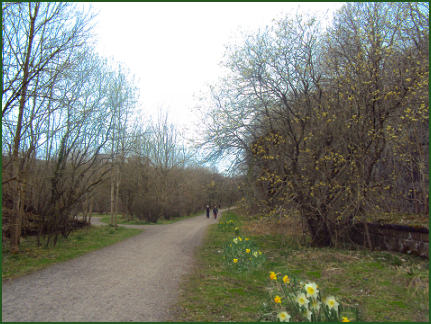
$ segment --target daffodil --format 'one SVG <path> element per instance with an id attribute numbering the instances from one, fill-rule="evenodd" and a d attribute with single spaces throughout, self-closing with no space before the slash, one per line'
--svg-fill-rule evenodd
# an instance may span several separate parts
<path id="1" fill-rule="evenodd" d="M 237 257 L 236 259 L 235 257 L 233 260 L 234 263 L 237 263 L 238 261 Z"/>
<path id="2" fill-rule="evenodd" d="M 343 316 L 342 318 L 342 322 L 350 322 L 350 320 L 346 317 Z"/>
<path id="3" fill-rule="evenodd" d="M 283 311 L 284 312 L 280 312 L 277 316 L 278 320 L 281 322 L 289 322 L 291 317 L 287 312 Z"/>
<path id="4" fill-rule="evenodd" d="M 281 300 L 280 296 L 276 295 L 274 298 L 274 302 L 280 304 L 281 304 Z"/>
<path id="5" fill-rule="evenodd" d="M 246 251 L 246 253 L 250 253 L 250 249 L 247 248 Z"/>
<path id="6" fill-rule="evenodd" d="M 338 311 L 338 308 L 339 304 L 335 299 L 333 296 L 328 296 L 325 301 L 325 304 L 331 309 L 335 309 L 333 310 Z"/>
<path id="7" fill-rule="evenodd" d="M 306 297 L 304 293 L 299 294 L 296 298 L 296 302 L 299 304 L 297 305 L 303 306 L 307 306 L 309 302 L 309 301 Z"/>
<path id="8" fill-rule="evenodd" d="M 290 283 L 290 279 L 289 279 L 288 275 L 285 275 L 282 279 L 285 284 L 289 284 Z"/>
<path id="9" fill-rule="evenodd" d="M 310 306 L 312 310 L 315 310 L 313 311 L 318 312 L 320 309 L 320 302 L 316 299 L 312 299 L 311 302 Z"/>
<path id="10" fill-rule="evenodd" d="M 308 309 L 306 309 L 304 313 L 304 315 L 308 320 L 309 321 L 311 322 L 312 312 Z"/>
<path id="11" fill-rule="evenodd" d="M 276 276 L 275 272 L 271 271 L 270 274 L 270 279 L 273 280 L 277 280 L 277 276 Z"/>
<path id="12" fill-rule="evenodd" d="M 316 284 L 312 282 L 310 283 L 306 283 L 304 287 L 307 295 L 307 297 L 311 297 L 316 298 L 318 293 L 318 289 Z"/>

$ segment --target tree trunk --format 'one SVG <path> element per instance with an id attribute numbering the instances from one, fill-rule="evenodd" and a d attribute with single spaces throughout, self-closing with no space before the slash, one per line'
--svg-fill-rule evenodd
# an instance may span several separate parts
<path id="1" fill-rule="evenodd" d="M 92 198 L 94 197 L 90 198 L 89 206 L 88 215 L 88 223 L 91 224 L 91 219 L 93 207 L 94 202 L 94 198 Z"/>
<path id="2" fill-rule="evenodd" d="M 117 226 L 117 217 L 118 213 L 119 195 L 119 189 L 121 181 L 120 167 L 117 164 L 116 180 L 116 184 L 115 203 L 115 209 L 114 222 L 114 226 Z"/>
<path id="3" fill-rule="evenodd" d="M 371 240 L 370 233 L 369 235 L 368 223 L 366 221 L 365 216 L 363 219 L 364 233 L 365 237 L 364 244 L 365 247 L 365 243 L 367 244 L 369 249 L 372 250 L 373 250 L 373 246 Z"/>
<path id="4" fill-rule="evenodd" d="M 21 140 L 22 123 L 27 95 L 29 72 L 29 65 L 32 49 L 32 45 L 34 37 L 34 27 L 40 4 L 36 3 L 33 17 L 31 14 L 31 10 L 29 10 L 30 18 L 30 26 L 26 56 L 23 68 L 23 77 L 19 105 L 18 119 L 14 139 L 14 143 L 12 157 L 13 178 L 15 179 L 15 192 L 16 196 L 14 200 L 14 211 L 11 216 L 11 227 L 10 250 L 13 254 L 19 251 L 19 244 L 21 233 L 22 212 L 21 214 L 23 199 L 23 186 L 21 176 L 22 176 L 22 172 L 19 159 L 19 152 Z"/>
<path id="5" fill-rule="evenodd" d="M 111 173 L 111 197 L 110 201 L 111 211 L 111 216 L 110 225 L 114 225 L 114 221 L 115 203 L 115 181 L 114 166 L 112 166 Z"/>
<path id="6" fill-rule="evenodd" d="M 86 195 L 85 194 L 83 201 L 81 205 L 83 207 L 81 208 L 82 214 L 82 220 L 83 222 L 87 222 L 88 210 L 88 201 L 86 197 Z"/>
<path id="7" fill-rule="evenodd" d="M 319 247 L 323 247 L 330 246 L 331 244 L 331 236 L 326 224 L 324 222 L 319 216 L 316 220 L 316 218 L 312 216 L 306 216 L 306 220 L 310 231 L 312 240 L 311 242 L 311 246 Z"/>

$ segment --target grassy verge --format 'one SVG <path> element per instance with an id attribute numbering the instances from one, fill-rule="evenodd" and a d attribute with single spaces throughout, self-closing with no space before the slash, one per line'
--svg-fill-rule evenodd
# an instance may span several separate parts
<path id="1" fill-rule="evenodd" d="M 23 238 L 20 247 L 21 251 L 16 254 L 10 254 L 7 247 L 3 247 L 2 266 L 2 279 L 9 279 L 21 276 L 46 267 L 52 264 L 68 260 L 84 254 L 91 251 L 99 249 L 138 234 L 143 230 L 120 228 L 115 229 L 107 226 L 96 227 L 93 226 L 84 228 L 71 233 L 68 239 L 60 237 L 55 247 L 37 247 L 36 241 L 34 237 Z"/>
<path id="2" fill-rule="evenodd" d="M 134 225 L 146 225 L 169 224 L 173 223 L 192 217 L 194 217 L 203 213 L 204 212 L 198 212 L 190 215 L 180 217 L 172 218 L 168 220 L 164 219 L 159 219 L 156 223 L 143 220 L 135 219 L 137 218 L 129 219 L 120 215 L 118 215 L 117 220 L 117 224 Z M 110 215 L 102 214 L 94 214 L 93 216 L 97 217 L 101 217 L 100 221 L 109 225 L 111 217 Z"/>
<path id="3" fill-rule="evenodd" d="M 271 226 L 260 220 L 251 220 L 241 216 L 241 233 L 257 243 L 266 256 L 266 262 L 262 267 L 247 274 L 234 272 L 228 269 L 223 260 L 223 247 L 226 241 L 233 237 L 232 233 L 220 231 L 216 225 L 212 225 L 201 249 L 198 253 L 194 273 L 184 282 L 178 307 L 179 313 L 177 321 L 258 321 L 264 309 L 264 303 L 271 304 L 269 293 L 270 284 L 268 276 L 269 271 L 289 273 L 305 281 L 310 280 L 316 282 L 324 295 L 335 295 L 345 304 L 359 307 L 359 320 L 364 321 L 429 321 L 429 279 L 428 260 L 398 253 L 361 250 L 350 250 L 327 248 L 313 248 L 299 244 L 300 238 L 291 234 L 280 234 L 280 229 L 286 229 L 285 224 Z"/>

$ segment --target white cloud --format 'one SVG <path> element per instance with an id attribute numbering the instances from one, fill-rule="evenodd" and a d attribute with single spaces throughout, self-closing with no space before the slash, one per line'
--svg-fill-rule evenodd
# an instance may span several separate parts
<path id="1" fill-rule="evenodd" d="M 216 81 L 222 72 L 219 63 L 223 57 L 224 47 L 240 30 L 255 30 L 268 24 L 274 19 L 294 12 L 300 5 L 303 10 L 321 13 L 328 9 L 339 8 L 343 3 L 254 3 L 126 3 L 122 2 L 112 3 L 95 2 L 91 4 L 99 13 L 96 23 L 97 50 L 103 55 L 125 63 L 139 81 L 140 95 L 140 106 L 145 114 L 156 115 L 159 108 L 169 109 L 171 118 L 179 125 L 187 125 L 195 119 L 191 110 L 195 104 L 193 96 L 210 83 Z"/>

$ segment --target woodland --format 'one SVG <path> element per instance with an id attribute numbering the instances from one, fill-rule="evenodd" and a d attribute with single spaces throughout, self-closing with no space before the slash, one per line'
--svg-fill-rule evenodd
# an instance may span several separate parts
<path id="1" fill-rule="evenodd" d="M 111 225 L 115 226 L 117 215 L 153 222 L 188 215 L 202 210 L 206 204 L 230 206 L 241 200 L 251 211 L 265 213 L 269 218 L 298 212 L 316 246 L 334 246 L 349 235 L 349 230 L 354 224 L 378 219 L 386 214 L 425 218 L 429 211 L 429 5 L 425 3 L 347 3 L 337 12 L 331 25 L 323 29 L 318 19 L 304 15 L 284 18 L 228 47 L 223 65 L 230 71 L 219 82 L 211 87 L 208 102 L 209 109 L 203 121 L 206 133 L 196 148 L 186 146 L 182 135 L 166 114 L 161 113 L 156 121 L 143 122 L 136 110 L 138 95 L 133 74 L 127 67 L 97 55 L 92 45 L 92 13 L 80 11 L 73 3 L 38 3 L 2 3 L 2 50 L 3 81 L 2 96 L 2 220 L 3 240 L 8 239 L 12 252 L 19 251 L 20 235 L 37 235 L 39 244 L 55 244 L 59 236 L 66 236 L 82 222 L 88 222 L 94 212 L 111 214 Z M 226 175 L 204 166 L 205 162 L 224 158 L 231 157 L 233 174 Z"/>

